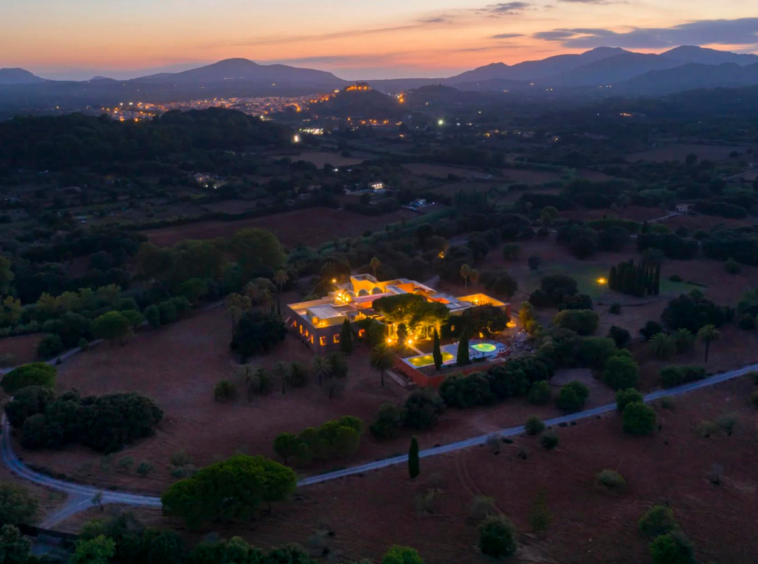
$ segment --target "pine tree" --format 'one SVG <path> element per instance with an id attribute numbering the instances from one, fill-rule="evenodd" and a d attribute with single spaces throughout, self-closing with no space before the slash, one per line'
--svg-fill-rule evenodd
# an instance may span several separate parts
<path id="1" fill-rule="evenodd" d="M 661 266 L 659 263 L 656 268 L 654 280 L 654 295 L 659 295 L 660 293 L 661 271 Z"/>
<path id="2" fill-rule="evenodd" d="M 461 333 L 460 340 L 458 345 L 457 358 L 457 365 L 462 366 L 470 364 L 469 343 L 469 338 L 467 329 L 463 329 Z"/>
<path id="3" fill-rule="evenodd" d="M 351 354 L 353 348 L 352 339 L 352 331 L 348 317 L 347 319 L 346 317 L 341 328 L 340 337 L 340 349 L 344 354 L 349 355 Z"/>
<path id="4" fill-rule="evenodd" d="M 419 476 L 420 472 L 419 445 L 416 437 L 414 436 L 411 441 L 408 458 L 408 465 L 409 475 L 412 480 Z"/>
<path id="5" fill-rule="evenodd" d="M 434 363 L 436 370 L 440 370 L 443 363 L 443 359 L 440 346 L 440 340 L 439 335 L 437 330 L 435 328 L 433 335 L 433 352 L 432 352 Z"/>

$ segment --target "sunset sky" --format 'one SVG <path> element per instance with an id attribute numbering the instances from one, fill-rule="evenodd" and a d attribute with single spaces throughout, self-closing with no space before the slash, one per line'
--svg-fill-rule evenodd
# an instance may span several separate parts
<path id="1" fill-rule="evenodd" d="M 231 57 L 245 57 L 261 63 L 277 62 L 328 70 L 346 79 L 424 76 L 445 76 L 493 62 L 513 63 L 602 46 L 615 46 L 656 53 L 685 43 L 758 54 L 758 5 L 748 0 L 535 0 L 489 4 L 472 0 L 319 0 L 3 0 L 0 9 L 0 67 L 22 67 L 44 77 L 84 79 L 103 72 L 115 78 L 128 78 L 151 72 L 180 70 Z"/>

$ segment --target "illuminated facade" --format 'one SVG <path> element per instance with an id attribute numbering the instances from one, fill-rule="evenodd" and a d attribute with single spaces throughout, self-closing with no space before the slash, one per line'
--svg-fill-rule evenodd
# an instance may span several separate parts
<path id="1" fill-rule="evenodd" d="M 335 290 L 321 299 L 305 302 L 289 304 L 285 320 L 289 328 L 297 333 L 314 351 L 319 353 L 339 348 L 340 330 L 346 318 L 352 324 L 367 318 L 382 320 L 382 316 L 373 310 L 373 302 L 379 298 L 403 294 L 413 294 L 423 296 L 429 300 L 445 304 L 453 315 L 457 315 L 470 308 L 482 305 L 490 305 L 506 308 L 510 314 L 510 305 L 483 294 L 475 294 L 459 297 L 439 292 L 418 282 L 407 279 L 398 279 L 380 282 L 368 274 L 351 276 L 349 282 L 335 285 Z"/>

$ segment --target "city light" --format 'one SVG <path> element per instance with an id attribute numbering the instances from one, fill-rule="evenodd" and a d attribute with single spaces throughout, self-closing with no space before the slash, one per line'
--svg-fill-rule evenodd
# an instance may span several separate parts
<path id="1" fill-rule="evenodd" d="M 295 143 L 300 143 L 300 136 L 296 134 L 295 136 L 294 134 L 293 141 Z"/>
<path id="2" fill-rule="evenodd" d="M 444 125 L 444 121 L 443 119 L 439 119 L 438 122 L 438 126 L 442 126 Z"/>

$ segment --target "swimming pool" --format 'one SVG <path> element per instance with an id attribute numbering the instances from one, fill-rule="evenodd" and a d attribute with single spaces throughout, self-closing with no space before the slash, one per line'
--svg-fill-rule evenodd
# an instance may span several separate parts
<path id="1" fill-rule="evenodd" d="M 487 341 L 477 340 L 469 343 L 470 359 L 482 359 L 493 358 L 507 351 L 507 347 L 502 343 L 495 341 Z M 451 365 L 457 363 L 458 343 L 452 343 L 441 347 L 443 365 Z M 434 365 L 434 360 L 432 354 L 426 354 L 403 359 L 408 364 L 416 368 L 422 368 Z"/>

